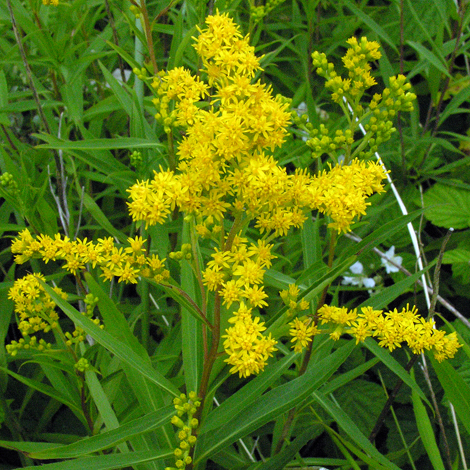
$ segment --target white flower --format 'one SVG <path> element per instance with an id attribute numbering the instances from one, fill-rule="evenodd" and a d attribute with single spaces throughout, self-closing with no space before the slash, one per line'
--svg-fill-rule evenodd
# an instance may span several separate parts
<path id="1" fill-rule="evenodd" d="M 386 258 L 382 258 L 381 261 L 382 265 L 385 267 L 387 274 L 400 271 L 399 270 L 399 268 L 389 262 L 391 261 L 397 265 L 401 266 L 403 259 L 401 256 L 395 256 L 395 248 L 396 247 L 392 246 L 391 247 L 385 254 Z"/>
<path id="2" fill-rule="evenodd" d="M 363 266 L 361 262 L 358 261 L 351 265 L 349 269 L 353 274 L 362 274 L 363 272 Z"/>
<path id="3" fill-rule="evenodd" d="M 349 271 L 351 272 L 351 276 L 344 276 L 342 283 L 344 285 L 351 285 L 361 287 L 365 287 L 369 289 L 375 287 L 375 280 L 372 278 L 368 278 L 363 272 L 363 266 L 361 262 L 358 261 L 349 267 Z"/>

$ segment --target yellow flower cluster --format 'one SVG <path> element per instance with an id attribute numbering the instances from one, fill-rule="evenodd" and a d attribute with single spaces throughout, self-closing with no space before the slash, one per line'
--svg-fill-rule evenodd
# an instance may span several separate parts
<path id="1" fill-rule="evenodd" d="M 190 450 L 195 446 L 197 439 L 193 432 L 197 428 L 199 424 L 198 420 L 192 416 L 194 416 L 201 404 L 195 392 L 190 392 L 188 398 L 184 393 L 173 400 L 174 405 L 177 413 L 171 420 L 172 424 L 179 428 L 178 437 L 180 443 L 174 452 L 176 467 L 166 467 L 165 470 L 171 470 L 184 469 L 188 465 L 192 463 L 192 459 L 190 455 Z M 182 418 L 186 415 L 185 422 Z"/>
<path id="2" fill-rule="evenodd" d="M 253 308 L 267 306 L 264 300 L 267 296 L 264 291 L 262 286 L 265 269 L 269 268 L 272 264 L 271 260 L 275 257 L 271 252 L 273 246 L 260 239 L 257 244 L 251 243 L 249 246 L 246 238 L 236 236 L 230 251 L 220 251 L 216 249 L 211 255 L 212 260 L 207 263 L 207 267 L 203 273 L 203 281 L 210 291 L 218 291 L 228 308 L 234 302 L 240 302 L 247 301 L 248 305 Z"/>
<path id="3" fill-rule="evenodd" d="M 295 318 L 294 321 L 289 324 L 291 328 L 288 333 L 292 336 L 291 342 L 293 343 L 293 347 L 294 351 L 299 353 L 311 342 L 313 337 L 321 332 L 315 324 L 312 319 L 307 317 L 301 318 Z"/>
<path id="4" fill-rule="evenodd" d="M 42 287 L 38 279 L 45 281 L 44 275 L 39 274 L 29 274 L 23 278 L 15 281 L 14 285 L 9 291 L 8 298 L 14 301 L 15 305 L 15 310 L 21 320 L 18 326 L 23 336 L 26 336 L 40 331 L 47 332 L 57 327 L 58 315 L 55 311 L 56 305 Z M 54 288 L 57 294 L 66 299 L 68 295 L 59 288 Z M 34 316 L 31 316 L 32 312 Z"/>
<path id="5" fill-rule="evenodd" d="M 228 321 L 234 325 L 226 330 L 224 345 L 225 350 L 229 357 L 224 361 L 232 366 L 230 373 L 234 374 L 238 372 L 240 377 L 247 377 L 253 374 L 257 374 L 263 371 L 268 359 L 276 349 L 277 341 L 271 337 L 271 332 L 267 337 L 261 333 L 266 329 L 264 322 L 260 322 L 259 316 L 254 318 L 251 313 L 252 309 L 247 307 L 242 301 L 239 309 L 235 312 L 233 317 Z"/>
<path id="6" fill-rule="evenodd" d="M 43 4 L 45 5 L 49 5 L 58 6 L 59 4 L 59 0 L 42 0 Z"/>
<path id="7" fill-rule="evenodd" d="M 442 330 L 435 329 L 433 320 L 426 320 L 418 314 L 415 306 L 410 310 L 408 306 L 400 311 L 394 310 L 387 312 L 380 310 L 375 310 L 371 307 L 362 308 L 360 314 L 355 310 L 324 305 L 318 312 L 321 323 L 330 325 L 333 329 L 330 334 L 331 339 L 338 340 L 342 334 L 348 334 L 356 338 L 357 343 L 364 340 L 368 337 L 376 337 L 379 341 L 379 345 L 392 351 L 404 343 L 411 349 L 414 354 L 420 354 L 426 350 L 430 351 L 439 362 L 449 358 L 453 358 L 461 344 L 459 342 L 455 332 L 447 334 Z"/>
<path id="8" fill-rule="evenodd" d="M 50 349 L 51 345 L 42 340 L 38 341 L 36 337 L 31 335 L 41 332 L 47 333 L 52 329 L 57 328 L 59 317 L 55 309 L 56 305 L 52 300 L 50 296 L 45 292 L 38 279 L 45 281 L 44 275 L 39 274 L 30 274 L 14 282 L 13 287 L 9 289 L 8 297 L 15 303 L 15 311 L 19 318 L 18 327 L 23 337 L 19 342 L 14 341 L 9 345 L 6 346 L 7 352 L 13 356 L 17 354 L 17 350 L 21 348 L 28 349 L 36 349 L 41 350 Z M 60 288 L 54 288 L 55 292 L 66 300 L 67 296 Z"/>
<path id="9" fill-rule="evenodd" d="M 160 283 L 169 278 L 169 271 L 164 268 L 164 261 L 156 255 L 146 255 L 143 245 L 146 241 L 140 237 L 128 238 L 129 247 L 117 247 L 112 237 L 100 239 L 95 243 L 86 239 L 71 240 L 67 237 L 56 233 L 54 238 L 47 235 L 40 235 L 36 238 L 32 236 L 28 229 L 24 229 L 12 244 L 11 251 L 16 254 L 14 262 L 21 264 L 32 258 L 41 258 L 46 262 L 60 260 L 66 261 L 62 268 L 75 275 L 79 272 L 85 270 L 87 264 L 93 267 L 98 266 L 102 272 L 101 276 L 110 281 L 115 275 L 119 282 L 137 283 L 138 276 L 150 278 Z"/>
<path id="10" fill-rule="evenodd" d="M 203 281 L 209 290 L 217 292 L 221 297 L 223 302 L 228 308 L 234 303 L 238 303 L 238 309 L 228 321 L 234 325 L 226 330 L 224 348 L 229 357 L 225 361 L 233 366 L 230 373 L 239 373 L 240 377 L 258 373 L 263 370 L 269 357 L 275 349 L 276 341 L 269 336 L 265 336 L 261 333 L 266 329 L 258 317 L 253 318 L 251 309 L 267 306 L 267 302 L 263 299 L 267 297 L 262 284 L 265 270 L 271 266 L 271 260 L 275 257 L 271 252 L 273 246 L 262 240 L 249 244 L 246 238 L 236 236 L 230 250 L 223 251 L 215 250 L 203 274 Z"/>
<path id="11" fill-rule="evenodd" d="M 195 47 L 202 60 L 208 86 L 182 67 L 156 76 L 153 83 L 157 96 L 155 102 L 159 109 L 157 116 L 167 128 L 176 125 L 185 126 L 185 135 L 178 147 L 179 161 L 175 171 L 160 169 L 151 181 L 139 181 L 129 189 L 129 211 L 134 221 L 144 221 L 146 226 L 164 222 L 176 206 L 185 214 L 195 216 L 197 230 L 200 236 L 209 237 L 217 235 L 222 229 L 222 221 L 241 214 L 254 222 L 259 231 L 283 236 L 292 228 L 301 228 L 308 212 L 317 209 L 331 216 L 337 229 L 346 231 L 355 216 L 364 213 L 365 199 L 379 184 L 373 179 L 365 192 L 349 182 L 353 173 L 363 180 L 362 187 L 367 184 L 368 173 L 385 176 L 374 164 L 355 163 L 350 167 L 338 167 L 329 179 L 325 174 L 314 178 L 301 169 L 290 175 L 270 156 L 265 154 L 265 149 L 272 150 L 283 142 L 291 115 L 287 111 L 288 102 L 279 97 L 273 98 L 270 88 L 258 82 L 252 83 L 253 74 L 260 69 L 258 59 L 236 25 L 228 16 L 219 14 L 206 18 L 207 28 L 201 31 Z M 343 183 L 346 190 L 332 200 L 331 196 Z M 332 179 L 336 190 L 327 190 Z M 349 142 L 352 136 L 343 135 L 342 139 Z M 200 101 L 207 96 L 208 102 Z M 175 109 L 170 111 L 172 101 Z"/>
<path id="12" fill-rule="evenodd" d="M 355 159 L 348 165 L 337 165 L 328 172 L 324 171 L 313 179 L 311 191 L 316 195 L 315 204 L 319 211 L 329 216 L 334 220 L 328 226 L 341 232 L 349 231 L 354 218 L 364 214 L 367 207 L 370 203 L 366 202 L 366 198 L 375 192 L 379 193 L 384 192 L 382 181 L 386 176 L 381 165 L 376 162 L 365 162 Z"/>
<path id="13" fill-rule="evenodd" d="M 45 291 L 39 280 L 45 282 L 45 277 L 41 274 L 29 274 L 24 277 L 15 281 L 14 285 L 9 291 L 8 298 L 14 301 L 14 309 L 19 318 L 18 327 L 23 337 L 18 341 L 12 341 L 6 348 L 7 352 L 13 356 L 16 355 L 19 349 L 34 349 L 42 351 L 51 349 L 51 344 L 42 339 L 38 339 L 35 335 L 41 332 L 46 333 L 54 329 L 61 331 L 59 324 L 59 316 L 55 309 L 56 305 L 49 295 Z M 65 332 L 65 342 L 68 346 L 85 340 L 86 335 L 82 328 L 76 327 L 72 333 Z M 58 287 L 52 288 L 59 296 L 65 300 L 67 299 L 67 294 Z M 101 326 L 98 319 L 92 319 L 92 310 L 88 310 L 83 314 L 87 316 L 97 325 Z"/>

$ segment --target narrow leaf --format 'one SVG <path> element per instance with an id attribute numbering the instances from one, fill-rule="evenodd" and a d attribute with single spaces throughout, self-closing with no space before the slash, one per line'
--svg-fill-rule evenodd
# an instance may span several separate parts
<path id="1" fill-rule="evenodd" d="M 445 467 L 441 457 L 434 433 L 429 417 L 424 406 L 416 392 L 413 389 L 412 394 L 413 408 L 419 433 L 429 458 L 432 464 L 432 468 L 436 470 L 445 470 Z"/>

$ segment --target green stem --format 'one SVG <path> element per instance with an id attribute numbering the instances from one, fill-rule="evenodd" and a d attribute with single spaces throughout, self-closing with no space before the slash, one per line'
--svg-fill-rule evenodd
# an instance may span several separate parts
<path id="1" fill-rule="evenodd" d="M 149 284 L 146 279 L 142 278 L 140 282 L 140 294 L 142 311 L 141 324 L 141 339 L 143 347 L 148 351 L 150 334 L 150 301 Z M 148 256 L 150 252 L 151 242 L 151 238 L 144 226 L 142 226 L 140 235 L 143 240 L 147 239 L 146 248 L 146 253 Z"/>
<path id="2" fill-rule="evenodd" d="M 152 65 L 154 75 L 157 75 L 158 71 L 158 67 L 156 61 L 154 49 L 152 36 L 152 32 L 145 0 L 141 0 L 140 8 L 143 20 L 144 26 L 144 30 L 146 38 L 148 51 Z M 142 28 L 142 26 L 139 27 Z"/>

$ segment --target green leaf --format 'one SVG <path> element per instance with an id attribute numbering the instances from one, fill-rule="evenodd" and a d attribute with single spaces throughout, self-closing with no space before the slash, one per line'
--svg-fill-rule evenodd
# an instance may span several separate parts
<path id="1" fill-rule="evenodd" d="M 154 369 L 148 363 L 143 361 L 141 356 L 136 353 L 131 348 L 116 337 L 98 327 L 95 323 L 75 309 L 75 308 L 57 295 L 53 289 L 41 281 L 42 286 L 45 290 L 52 298 L 57 305 L 74 323 L 82 328 L 96 341 L 118 357 L 124 362 L 137 371 L 144 377 L 172 395 L 175 396 L 179 395 L 178 389 L 167 379 Z"/>
<path id="2" fill-rule="evenodd" d="M 267 367 L 265 371 L 252 380 L 231 396 L 218 407 L 210 413 L 204 422 L 202 432 L 207 433 L 221 427 L 236 415 L 244 413 L 246 408 L 252 404 L 288 369 L 299 355 L 292 352 L 291 353 L 275 363 Z"/>
<path id="3" fill-rule="evenodd" d="M 434 369 L 445 392 L 447 397 L 454 407 L 455 411 L 469 434 L 470 434 L 470 387 L 452 366 L 448 360 L 440 363 L 431 355 L 431 361 Z"/>
<path id="4" fill-rule="evenodd" d="M 373 31 L 377 34 L 377 36 L 386 42 L 394 51 L 398 53 L 398 51 L 394 42 L 382 27 L 374 20 L 357 7 L 349 0 L 343 0 L 345 5 L 360 19 Z"/>
<path id="5" fill-rule="evenodd" d="M 303 448 L 312 437 L 312 427 L 308 427 L 301 433 L 287 446 L 279 453 L 274 456 L 263 463 L 262 466 L 254 466 L 249 468 L 258 468 L 264 470 L 275 470 L 287 468 L 287 465 L 294 459 L 296 454 Z"/>
<path id="6" fill-rule="evenodd" d="M 259 398 L 252 400 L 249 406 L 245 407 L 242 413 L 238 413 L 233 417 L 229 419 L 220 427 L 210 432 L 206 432 L 203 425 L 198 441 L 197 454 L 195 461 L 205 460 L 213 454 L 274 419 L 281 414 L 295 406 L 306 398 L 315 390 L 327 381 L 329 377 L 333 374 L 346 359 L 354 348 L 354 342 L 351 341 L 317 363 L 310 363 L 305 374 L 289 382 L 275 388 Z"/>
<path id="7" fill-rule="evenodd" d="M 188 391 L 198 391 L 203 370 L 204 350 L 202 332 L 202 325 L 198 318 L 193 313 L 196 309 L 192 306 L 189 310 L 182 305 L 181 314 L 182 326 L 182 349 L 183 365 L 185 372 L 185 382 Z M 189 263 L 183 261 L 181 267 L 181 286 L 183 291 L 193 299 L 199 298 L 196 293 L 198 288 L 194 274 Z M 182 244 L 191 244 L 190 229 L 190 223 L 183 222 Z M 197 252 L 199 247 L 194 247 Z"/>
<path id="8" fill-rule="evenodd" d="M 365 434 L 369 432 L 373 428 L 375 421 L 386 401 L 386 397 L 382 388 L 380 385 L 366 380 L 356 379 L 345 386 L 337 390 L 334 395 L 337 402 L 344 410 L 348 410 L 348 414 L 354 417 L 354 421 L 358 428 Z"/>
<path id="9" fill-rule="evenodd" d="M 85 438 L 68 445 L 62 445 L 44 450 L 34 451 L 28 451 L 28 448 L 23 446 L 28 443 L 18 442 L 14 448 L 19 451 L 27 452 L 30 457 L 36 459 L 58 459 L 73 458 L 100 451 L 112 447 L 133 437 L 153 430 L 168 423 L 175 414 L 174 406 L 170 405 L 162 409 L 154 411 L 134 420 L 128 422 L 110 431 L 104 432 L 95 436 Z"/>
<path id="10" fill-rule="evenodd" d="M 71 409 L 79 416 L 82 414 L 81 406 L 77 403 L 72 402 L 68 396 L 48 385 L 43 383 L 36 380 L 30 379 L 18 374 L 3 367 L 0 367 L 0 371 L 1 370 L 7 373 L 11 376 L 24 384 L 30 388 L 38 391 L 62 403 Z"/>
<path id="11" fill-rule="evenodd" d="M 445 470 L 445 467 L 441 457 L 432 426 L 427 412 L 418 395 L 417 395 L 413 389 L 412 394 L 413 408 L 419 433 L 429 458 L 432 464 L 432 468 L 436 470 Z"/>
<path id="12" fill-rule="evenodd" d="M 115 228 L 114 227 L 100 208 L 88 193 L 83 193 L 83 202 L 87 210 L 96 221 L 104 230 L 117 239 L 122 243 L 126 243 L 127 239 L 125 234 Z"/>
<path id="13" fill-rule="evenodd" d="M 399 362 L 395 360 L 387 349 L 382 348 L 371 338 L 367 338 L 363 343 L 374 355 L 380 359 L 382 363 L 386 366 L 402 380 L 407 385 L 424 401 L 431 407 L 431 406 L 424 393 L 417 384 L 415 380 L 406 371 Z"/>
<path id="14" fill-rule="evenodd" d="M 470 191 L 463 189 L 437 183 L 424 194 L 424 201 L 425 205 L 428 209 L 425 216 L 434 224 L 440 227 L 461 229 L 470 227 Z"/>
<path id="15" fill-rule="evenodd" d="M 451 264 L 454 277 L 459 280 L 462 284 L 466 284 L 470 283 L 470 251 L 462 248 L 457 248 L 457 249 L 448 251 L 444 253 L 443 260 L 443 264 Z"/>
<path id="16" fill-rule="evenodd" d="M 450 78 L 452 78 L 447 69 L 447 65 L 442 57 L 439 57 L 421 44 L 413 41 L 407 41 L 407 43 L 417 51 L 421 57 L 425 59 L 444 75 Z"/>
<path id="17" fill-rule="evenodd" d="M 173 457 L 173 449 L 164 449 L 162 450 L 156 450 L 138 451 L 122 454 L 103 455 L 86 457 L 54 463 L 42 465 L 41 468 L 47 470 L 116 470 L 133 465 L 165 459 Z M 37 470 L 38 466 L 26 466 L 24 470 Z"/>
<path id="18" fill-rule="evenodd" d="M 393 219 L 381 226 L 371 234 L 366 237 L 360 242 L 354 245 L 351 245 L 348 249 L 343 252 L 341 252 L 338 258 L 336 258 L 335 263 L 339 262 L 347 257 L 355 255 L 362 255 L 370 251 L 381 243 L 400 230 L 413 220 L 418 217 L 423 213 L 423 209 L 419 209 L 408 214 Z"/>
<path id="19" fill-rule="evenodd" d="M 400 470 L 397 466 L 390 461 L 377 450 L 369 441 L 365 435 L 361 432 L 347 412 L 334 403 L 334 402 L 319 391 L 314 391 L 313 395 L 315 399 L 336 422 L 339 427 L 346 432 L 347 435 L 365 452 L 388 470 Z"/>
<path id="20" fill-rule="evenodd" d="M 421 278 L 423 274 L 430 270 L 435 265 L 437 260 L 434 260 L 430 263 L 422 270 L 417 272 L 410 276 L 409 276 L 402 280 L 395 283 L 389 287 L 385 288 L 384 290 L 366 300 L 358 306 L 358 309 L 369 306 L 375 309 L 382 309 L 389 305 L 392 301 L 396 299 L 401 295 L 409 288 L 415 284 L 417 280 Z"/>
<path id="21" fill-rule="evenodd" d="M 38 148 L 69 150 L 104 150 L 144 148 L 163 148 L 162 145 L 151 140 L 133 137 L 128 138 L 91 139 L 76 141 L 65 141 L 57 139 L 54 143 L 38 145 Z"/>
<path id="22" fill-rule="evenodd" d="M 445 107 L 439 118 L 439 126 L 451 115 L 465 112 L 469 111 L 459 107 L 464 103 L 468 103 L 470 96 L 470 87 L 467 80 L 465 82 L 465 87 L 456 94 L 449 103 Z"/>

